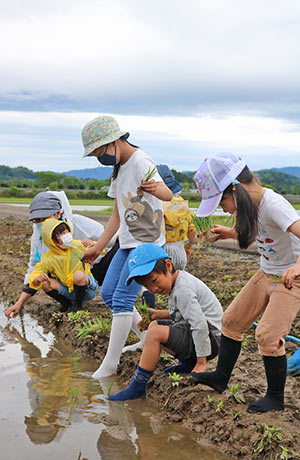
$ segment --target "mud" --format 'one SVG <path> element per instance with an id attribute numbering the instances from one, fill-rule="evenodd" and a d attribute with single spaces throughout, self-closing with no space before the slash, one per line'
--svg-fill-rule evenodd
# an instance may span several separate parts
<path id="1" fill-rule="evenodd" d="M 161 371 L 173 361 L 169 358 L 162 357 L 148 386 L 147 400 L 157 404 L 157 411 L 162 419 L 178 422 L 197 433 L 200 439 L 217 448 L 228 455 L 249 460 L 275 458 L 275 453 L 282 452 L 280 447 L 273 451 L 263 450 L 261 454 L 254 452 L 255 443 L 262 438 L 262 423 L 280 428 L 282 439 L 279 444 L 287 449 L 287 456 L 280 458 L 300 460 L 299 433 L 300 407 L 300 378 L 288 377 L 286 387 L 286 411 L 263 414 L 249 414 L 246 410 L 248 403 L 264 395 L 266 386 L 264 371 L 261 359 L 257 352 L 253 327 L 244 337 L 242 351 L 229 384 L 240 384 L 238 394 L 245 398 L 246 404 L 236 401 L 231 392 L 227 390 L 221 395 L 200 385 L 193 385 L 186 376 L 180 381 L 178 386 L 172 386 L 169 376 Z M 208 245 L 204 246 L 195 245 L 186 270 L 203 280 L 215 293 L 225 309 L 236 294 L 260 265 L 258 256 L 244 252 L 231 251 Z M 17 299 L 21 291 L 29 254 L 31 227 L 23 217 L 11 217 L 0 218 L 1 257 L 0 294 L 6 305 L 11 304 Z M 58 305 L 40 291 L 26 305 L 24 310 L 37 318 L 44 327 L 66 340 L 75 347 L 79 353 L 102 360 L 107 347 L 109 332 L 96 333 L 81 341 L 76 336 L 76 322 L 68 320 L 67 314 L 58 313 Z M 122 356 L 118 371 L 118 379 L 125 387 L 131 380 L 140 356 L 140 352 L 128 352 Z M 110 314 L 98 294 L 95 300 L 85 304 L 91 318 L 110 318 Z M 294 323 L 290 334 L 300 338 L 300 319 L 299 314 Z M 287 340 L 288 357 L 298 349 L 296 343 Z M 166 304 L 166 298 L 158 297 L 158 308 L 163 308 Z M 127 343 L 133 343 L 138 339 L 131 335 Z M 216 364 L 216 359 L 208 364 L 212 370 Z M 141 399 L 141 411 L 143 406 Z"/>

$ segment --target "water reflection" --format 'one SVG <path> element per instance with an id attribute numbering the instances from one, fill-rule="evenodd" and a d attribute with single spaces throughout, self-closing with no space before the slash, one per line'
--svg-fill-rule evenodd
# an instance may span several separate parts
<path id="1" fill-rule="evenodd" d="M 12 460 L 19 458 L 34 460 L 48 460 L 52 459 L 61 460 L 77 459 L 128 460 L 134 459 L 151 460 L 158 458 L 169 459 L 177 458 L 180 451 L 180 460 L 189 459 L 214 460 L 228 458 L 211 450 L 206 450 L 199 446 L 193 436 L 179 425 L 170 425 L 162 423 L 156 413 L 157 409 L 144 400 L 117 403 L 107 401 L 107 393 L 116 393 L 122 389 L 116 379 L 106 378 L 99 382 L 89 377 L 98 366 L 98 362 L 78 355 L 73 349 L 54 337 L 52 333 L 45 333 L 35 320 L 26 315 L 16 318 L 8 323 L 1 309 L 0 314 L 0 350 L 1 354 L 0 367 L 1 372 L 0 389 L 2 396 L 0 426 L 0 448 L 1 458 Z"/>

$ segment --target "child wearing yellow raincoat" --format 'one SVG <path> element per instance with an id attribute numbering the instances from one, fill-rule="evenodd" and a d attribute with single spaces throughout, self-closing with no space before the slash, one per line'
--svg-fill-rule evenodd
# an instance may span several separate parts
<path id="1" fill-rule="evenodd" d="M 63 222 L 50 218 L 43 222 L 41 231 L 43 243 L 49 248 L 48 252 L 42 255 L 41 261 L 37 263 L 28 280 L 29 286 L 35 289 L 42 287 L 45 292 L 55 290 L 60 295 L 66 299 L 65 306 L 62 311 L 66 311 L 69 309 L 74 312 L 82 309 L 82 302 L 94 298 L 99 287 L 90 270 L 90 265 L 81 263 L 81 256 L 85 253 L 86 249 L 83 245 L 80 240 L 73 240 L 70 226 L 67 222 Z"/>

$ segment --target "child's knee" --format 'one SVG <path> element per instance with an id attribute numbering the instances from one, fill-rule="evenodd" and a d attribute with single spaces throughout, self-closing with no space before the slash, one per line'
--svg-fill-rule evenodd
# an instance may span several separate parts
<path id="1" fill-rule="evenodd" d="M 153 327 L 158 325 L 157 320 L 152 320 L 154 321 L 151 321 L 148 327 L 148 330 Z"/>
<path id="2" fill-rule="evenodd" d="M 267 327 L 263 324 L 261 325 L 259 324 L 256 329 L 255 334 L 256 341 L 259 349 L 260 354 L 270 356 L 276 356 L 283 353 L 282 350 L 284 350 L 284 340 L 280 337 L 276 337 L 271 327 Z"/>
<path id="3" fill-rule="evenodd" d="M 48 283 L 44 283 L 41 288 L 42 288 L 42 290 L 46 293 L 52 290 L 53 288 Z"/>
<path id="4" fill-rule="evenodd" d="M 154 321 L 150 323 L 150 324 L 147 331 L 145 342 L 148 341 L 148 342 L 159 341 L 160 343 L 160 335 L 161 337 L 160 331 L 160 327 L 157 323 L 157 321 Z"/>
<path id="5" fill-rule="evenodd" d="M 75 271 L 73 275 L 73 280 L 74 284 L 81 285 L 87 285 L 88 283 L 88 277 L 84 272 L 80 271 Z"/>

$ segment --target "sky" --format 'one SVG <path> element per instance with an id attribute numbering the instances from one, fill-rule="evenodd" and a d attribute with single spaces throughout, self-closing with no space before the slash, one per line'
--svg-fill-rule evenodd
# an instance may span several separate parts
<path id="1" fill-rule="evenodd" d="M 86 123 L 100 114 L 110 114 L 116 118 L 122 131 L 130 131 L 130 140 L 148 153 L 156 163 L 164 163 L 179 171 L 196 170 L 205 157 L 224 151 L 231 151 L 242 157 L 253 170 L 276 167 L 300 166 L 300 2 L 296 0 L 137 0 L 25 0 L 1 1 L 0 29 L 0 163 L 13 167 L 25 166 L 33 170 L 63 171 L 96 167 L 99 163 L 93 158 L 83 158 L 81 130 Z"/>

